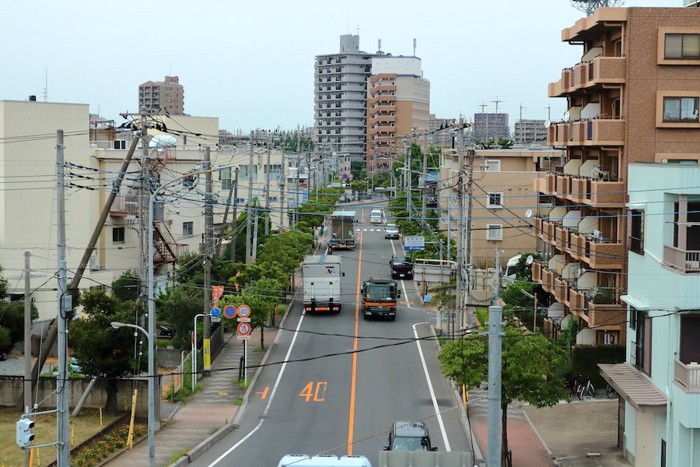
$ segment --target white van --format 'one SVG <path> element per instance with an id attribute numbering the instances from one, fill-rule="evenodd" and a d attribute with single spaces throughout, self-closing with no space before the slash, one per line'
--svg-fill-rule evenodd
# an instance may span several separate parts
<path id="1" fill-rule="evenodd" d="M 370 222 L 373 224 L 381 224 L 383 221 L 383 211 L 379 209 L 373 209 L 370 214 Z"/>
<path id="2" fill-rule="evenodd" d="M 283 457 L 279 462 L 278 467 L 285 467 L 289 466 L 300 467 L 335 467 L 339 466 L 352 467 L 372 467 L 370 462 L 366 457 L 353 455 L 340 457 L 333 455 L 328 455 L 310 456 L 299 454 L 290 454 Z"/>

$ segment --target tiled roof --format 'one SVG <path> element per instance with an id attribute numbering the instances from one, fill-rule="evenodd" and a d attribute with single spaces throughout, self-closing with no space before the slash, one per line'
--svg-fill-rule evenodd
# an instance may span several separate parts
<path id="1" fill-rule="evenodd" d="M 667 402 L 667 398 L 652 382 L 649 378 L 630 364 L 626 362 L 617 364 L 598 364 L 602 375 L 605 380 L 614 387 L 618 394 L 633 406 L 637 411 L 644 412 L 657 412 L 665 411 Z"/>

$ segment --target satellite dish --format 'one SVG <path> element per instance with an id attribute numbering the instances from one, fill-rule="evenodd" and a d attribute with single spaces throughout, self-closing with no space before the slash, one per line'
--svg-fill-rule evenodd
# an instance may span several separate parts
<path id="1" fill-rule="evenodd" d="M 570 112 L 567 110 L 564 114 L 563 118 L 565 122 L 570 120 Z"/>
<path id="2" fill-rule="evenodd" d="M 551 125 L 551 121 L 549 120 L 545 120 L 544 125 L 545 128 L 549 128 Z"/>
<path id="3" fill-rule="evenodd" d="M 526 218 L 531 218 L 533 214 L 533 211 L 531 209 L 527 209 L 525 213 Z"/>
<path id="4" fill-rule="evenodd" d="M 526 259 L 526 265 L 531 265 L 533 263 L 534 259 L 532 255 L 528 255 L 528 257 Z"/>

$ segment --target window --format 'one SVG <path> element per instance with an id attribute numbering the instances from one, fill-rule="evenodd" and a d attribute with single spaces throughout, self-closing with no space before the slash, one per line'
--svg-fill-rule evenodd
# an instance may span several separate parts
<path id="1" fill-rule="evenodd" d="M 487 172 L 500 172 L 500 160 L 491 160 L 487 159 L 486 161 L 485 159 L 484 171 Z"/>
<path id="2" fill-rule="evenodd" d="M 696 59 L 700 58 L 700 34 L 666 34 L 665 37 L 664 54 L 664 58 L 669 59 Z"/>
<path id="3" fill-rule="evenodd" d="M 651 330 L 652 322 L 645 311 L 631 307 L 629 312 L 634 314 L 633 320 L 635 324 L 635 334 L 632 349 L 633 355 L 632 355 L 634 366 L 641 371 L 648 375 L 651 375 Z"/>
<path id="4" fill-rule="evenodd" d="M 125 227 L 114 227 L 112 230 L 113 243 L 125 243 Z"/>
<path id="5" fill-rule="evenodd" d="M 501 224 L 487 224 L 487 240 L 492 241 L 499 241 L 503 239 L 503 230 Z"/>
<path id="6" fill-rule="evenodd" d="M 194 222 L 191 221 L 187 222 L 183 222 L 183 236 L 192 236 L 193 234 L 193 223 Z"/>
<path id="7" fill-rule="evenodd" d="M 231 189 L 233 185 L 231 178 L 231 167 L 227 167 L 219 169 L 219 178 L 221 182 L 222 189 L 226 190 L 227 189 Z"/>
<path id="8" fill-rule="evenodd" d="M 698 97 L 664 97 L 663 106 L 663 122 L 698 122 Z"/>
<path id="9" fill-rule="evenodd" d="M 629 250 L 635 253 L 643 255 L 644 253 L 644 211 L 640 210 L 630 210 L 630 225 L 629 246 Z"/>
<path id="10" fill-rule="evenodd" d="M 488 193 L 488 201 L 487 205 L 489 209 L 498 209 L 503 208 L 502 202 L 503 194 L 501 193 Z"/>
<path id="11" fill-rule="evenodd" d="M 239 165 L 239 181 L 247 181 L 251 179 L 256 182 L 257 179 L 257 166 L 255 165 L 249 166 L 251 165 Z"/>

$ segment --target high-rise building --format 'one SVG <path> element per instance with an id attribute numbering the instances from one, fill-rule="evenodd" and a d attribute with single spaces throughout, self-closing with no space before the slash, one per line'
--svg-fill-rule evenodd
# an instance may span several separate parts
<path id="1" fill-rule="evenodd" d="M 355 160 L 363 160 L 365 155 L 367 81 L 370 75 L 372 54 L 360 51 L 359 44 L 359 35 L 340 35 L 340 51 L 335 54 L 319 55 L 315 57 L 314 86 L 314 130 L 317 147 L 321 152 L 348 156 Z"/>
<path id="2" fill-rule="evenodd" d="M 474 113 L 473 132 L 473 138 L 477 141 L 484 142 L 489 140 L 510 139 L 510 133 L 508 119 L 508 114 L 504 113 Z"/>
<path id="3" fill-rule="evenodd" d="M 159 112 L 162 108 L 168 113 L 172 115 L 179 115 L 184 114 L 184 87 L 179 82 L 179 76 L 165 76 L 164 81 L 148 81 L 139 85 L 139 110 L 145 109 L 149 112 Z"/>
<path id="4" fill-rule="evenodd" d="M 547 139 L 547 130 L 545 126 L 545 120 L 522 119 L 515 122 L 514 131 L 514 142 L 517 144 L 522 144 L 545 143 Z"/>
<path id="5" fill-rule="evenodd" d="M 425 141 L 430 125 L 430 82 L 422 77 L 421 62 L 420 58 L 399 56 L 374 56 L 371 61 L 372 74 L 368 80 L 367 97 L 367 141 L 366 164 L 369 172 L 388 170 L 397 156 L 403 154 L 405 147 L 413 142 L 420 143 Z"/>
<path id="6" fill-rule="evenodd" d="M 698 465 L 700 457 L 694 447 L 700 443 L 700 417 L 696 409 L 700 401 L 700 356 L 697 282 L 700 253 L 700 237 L 697 230 L 697 170 L 683 170 L 681 165 L 700 165 L 700 8 L 601 8 L 562 31 L 562 41 L 582 47 L 579 63 L 563 70 L 558 81 L 549 84 L 548 96 L 565 98 L 568 106 L 564 121 L 548 126 L 548 144 L 563 149 L 565 155 L 533 184 L 540 200 L 535 213 L 535 230 L 543 260 L 533 262 L 532 277 L 548 294 L 548 318 L 545 331 L 555 336 L 560 329 L 575 329 L 576 344 L 603 345 L 626 344 L 626 362 L 616 365 L 601 365 L 602 373 L 620 394 L 618 443 L 634 465 Z"/>

